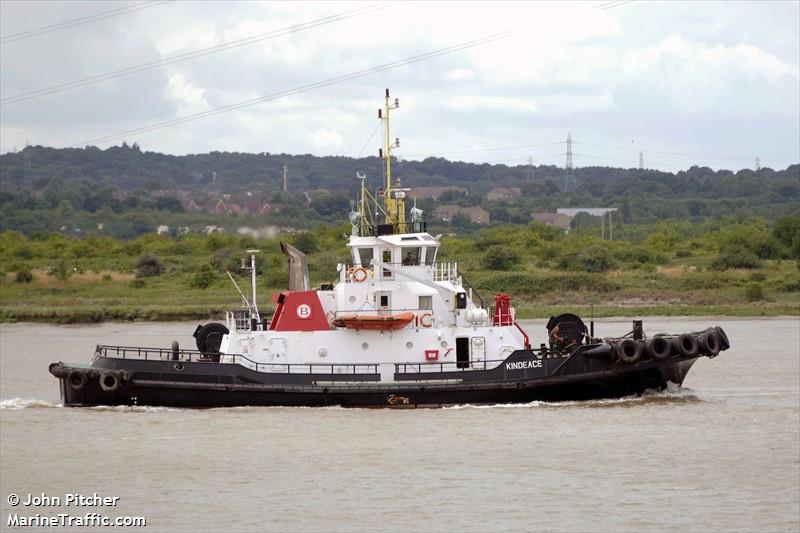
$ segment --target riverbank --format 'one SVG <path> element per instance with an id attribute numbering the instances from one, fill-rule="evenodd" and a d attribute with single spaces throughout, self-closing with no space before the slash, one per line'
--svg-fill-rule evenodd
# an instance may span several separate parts
<path id="1" fill-rule="evenodd" d="M 224 320 L 225 311 L 236 306 L 236 301 L 229 304 L 193 306 L 189 305 L 93 306 L 64 306 L 48 307 L 29 305 L 2 306 L 0 310 L 0 323 L 31 322 L 66 324 L 81 324 L 111 322 L 131 322 L 150 321 L 155 322 Z M 539 304 L 523 304 L 517 307 L 517 316 L 521 319 L 542 319 L 564 312 L 571 312 L 586 318 L 630 317 L 683 316 L 690 317 L 713 316 L 736 317 L 757 317 L 800 316 L 800 304 L 763 303 L 716 305 L 681 305 L 677 304 L 657 305 L 578 305 L 546 306 Z"/>
<path id="2" fill-rule="evenodd" d="M 562 235 L 542 226 L 492 228 L 467 236 L 443 239 L 440 261 L 456 261 L 475 302 L 490 307 L 497 293 L 508 293 L 520 319 L 544 318 L 567 311 L 586 317 L 701 316 L 800 316 L 800 262 L 781 258 L 760 259 L 746 266 L 730 266 L 715 242 L 722 238 L 709 230 L 692 241 L 670 240 L 668 245 L 645 238 L 646 245 Z M 250 281 L 240 262 L 246 249 L 262 249 L 257 257 L 259 305 L 264 316 L 273 310 L 271 295 L 286 288 L 288 277 L 286 262 L 277 240 L 254 241 L 223 234 L 174 238 L 151 234 L 129 242 L 89 237 L 83 240 L 56 235 L 33 239 L 11 232 L 0 234 L 0 322 L 92 323 L 114 321 L 221 320 L 227 310 L 243 305 L 240 296 L 225 273 L 227 269 L 247 295 Z M 343 240 L 336 228 L 324 228 L 295 237 L 295 244 L 306 248 L 312 287 L 339 280 L 338 267 L 350 260 L 342 250 Z"/>

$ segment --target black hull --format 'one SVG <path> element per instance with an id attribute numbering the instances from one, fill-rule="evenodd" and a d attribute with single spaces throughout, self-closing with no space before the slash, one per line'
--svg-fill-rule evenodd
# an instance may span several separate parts
<path id="1" fill-rule="evenodd" d="M 396 373 L 393 382 L 381 382 L 378 374 L 290 374 L 255 372 L 240 365 L 208 362 L 189 362 L 178 364 L 171 361 L 97 358 L 88 366 L 72 366 L 59 363 L 51 365 L 50 372 L 59 378 L 62 399 L 65 406 L 131 405 L 204 408 L 245 406 L 291 406 L 398 407 L 430 407 L 460 404 L 492 404 L 567 401 L 622 397 L 665 388 L 668 383 L 681 384 L 697 358 L 671 357 L 662 361 L 648 360 L 633 364 L 604 361 L 584 355 L 583 348 L 568 358 L 542 359 L 531 368 L 524 365 L 538 360 L 533 352 L 520 350 L 495 369 L 414 373 Z M 118 382 L 111 378 L 101 387 L 101 378 L 113 373 Z"/>

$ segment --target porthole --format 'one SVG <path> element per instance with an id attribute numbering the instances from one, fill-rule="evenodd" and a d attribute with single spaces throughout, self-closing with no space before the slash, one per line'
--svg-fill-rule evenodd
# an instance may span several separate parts
<path id="1" fill-rule="evenodd" d="M 406 348 L 408 349 L 412 349 L 414 345 L 413 346 L 413 342 L 409 341 L 406 344 Z"/>
<path id="2" fill-rule="evenodd" d="M 368 343 L 366 342 L 365 342 L 361 344 L 362 349 L 367 350 L 369 347 Z"/>

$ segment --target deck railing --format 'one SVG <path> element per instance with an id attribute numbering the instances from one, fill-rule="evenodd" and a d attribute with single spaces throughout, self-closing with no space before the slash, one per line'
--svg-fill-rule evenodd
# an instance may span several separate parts
<path id="1" fill-rule="evenodd" d="M 425 362 L 415 363 L 395 363 L 395 372 L 399 374 L 419 374 L 431 372 L 458 372 L 474 370 L 486 370 L 495 367 L 506 360 L 499 359 L 497 360 L 482 360 L 460 361 Z"/>
<path id="2" fill-rule="evenodd" d="M 263 373 L 314 374 L 351 374 L 379 374 L 380 363 L 270 363 L 257 362 L 241 354 L 210 354 L 194 350 L 159 348 L 98 345 L 95 351 L 96 356 L 100 357 L 122 359 L 134 359 L 162 361 L 173 361 L 177 363 L 194 362 L 207 363 L 212 361 L 212 357 L 223 357 L 226 364 L 237 364 Z M 420 374 L 434 372 L 461 372 L 473 370 L 486 370 L 501 364 L 504 360 L 489 360 L 404 363 L 393 363 L 396 374 Z"/>
<path id="3" fill-rule="evenodd" d="M 455 281 L 459 280 L 458 266 L 457 262 L 443 262 L 434 264 L 433 281 Z"/>
<path id="4" fill-rule="evenodd" d="M 378 374 L 378 363 L 271 363 L 257 362 L 241 354 L 213 354 L 192 350 L 160 348 L 97 345 L 95 352 L 96 356 L 100 357 L 124 359 L 135 359 L 183 362 L 196 362 L 205 363 L 212 362 L 214 358 L 224 357 L 225 364 L 237 364 L 254 370 L 258 372 L 302 374 Z"/>

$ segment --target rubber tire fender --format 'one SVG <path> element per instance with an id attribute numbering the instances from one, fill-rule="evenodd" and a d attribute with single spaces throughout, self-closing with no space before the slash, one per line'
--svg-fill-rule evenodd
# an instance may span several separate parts
<path id="1" fill-rule="evenodd" d="M 647 340 L 645 344 L 645 351 L 649 357 L 658 361 L 666 359 L 672 354 L 673 346 L 669 339 L 664 337 L 654 337 Z"/>
<path id="2" fill-rule="evenodd" d="M 698 341 L 700 351 L 707 355 L 715 356 L 719 353 L 721 345 L 719 337 L 714 329 L 710 328 L 703 333 L 703 334 L 699 336 Z"/>
<path id="3" fill-rule="evenodd" d="M 631 339 L 625 339 L 616 345 L 615 350 L 618 357 L 621 361 L 631 364 L 637 363 L 641 359 L 643 348 L 643 344 Z"/>
<path id="4" fill-rule="evenodd" d="M 196 340 L 196 344 L 199 351 L 204 353 L 215 354 L 219 353 L 219 344 L 215 347 L 209 346 L 208 341 L 208 336 L 212 334 L 219 334 L 220 342 L 223 335 L 230 333 L 228 329 L 223 323 L 213 322 L 198 327 L 194 334 Z"/>
<path id="5" fill-rule="evenodd" d="M 697 338 L 689 334 L 682 334 L 673 339 L 675 349 L 680 356 L 689 358 L 698 356 L 699 350 L 699 344 Z"/>
<path id="6" fill-rule="evenodd" d="M 72 389 L 78 391 L 84 389 L 88 382 L 88 378 L 85 373 L 77 370 L 72 370 L 67 377 L 67 382 Z"/>
<path id="7" fill-rule="evenodd" d="M 114 392 L 119 388 L 121 384 L 121 380 L 119 375 L 113 372 L 109 372 L 101 375 L 98 380 L 101 389 L 106 392 Z M 105 381 L 110 378 L 112 379 L 111 383 L 109 384 Z"/>
<path id="8" fill-rule="evenodd" d="M 720 326 L 715 326 L 714 330 L 717 334 L 719 338 L 720 344 L 720 351 L 726 350 L 730 348 L 730 343 L 728 337 L 724 331 Z"/>

